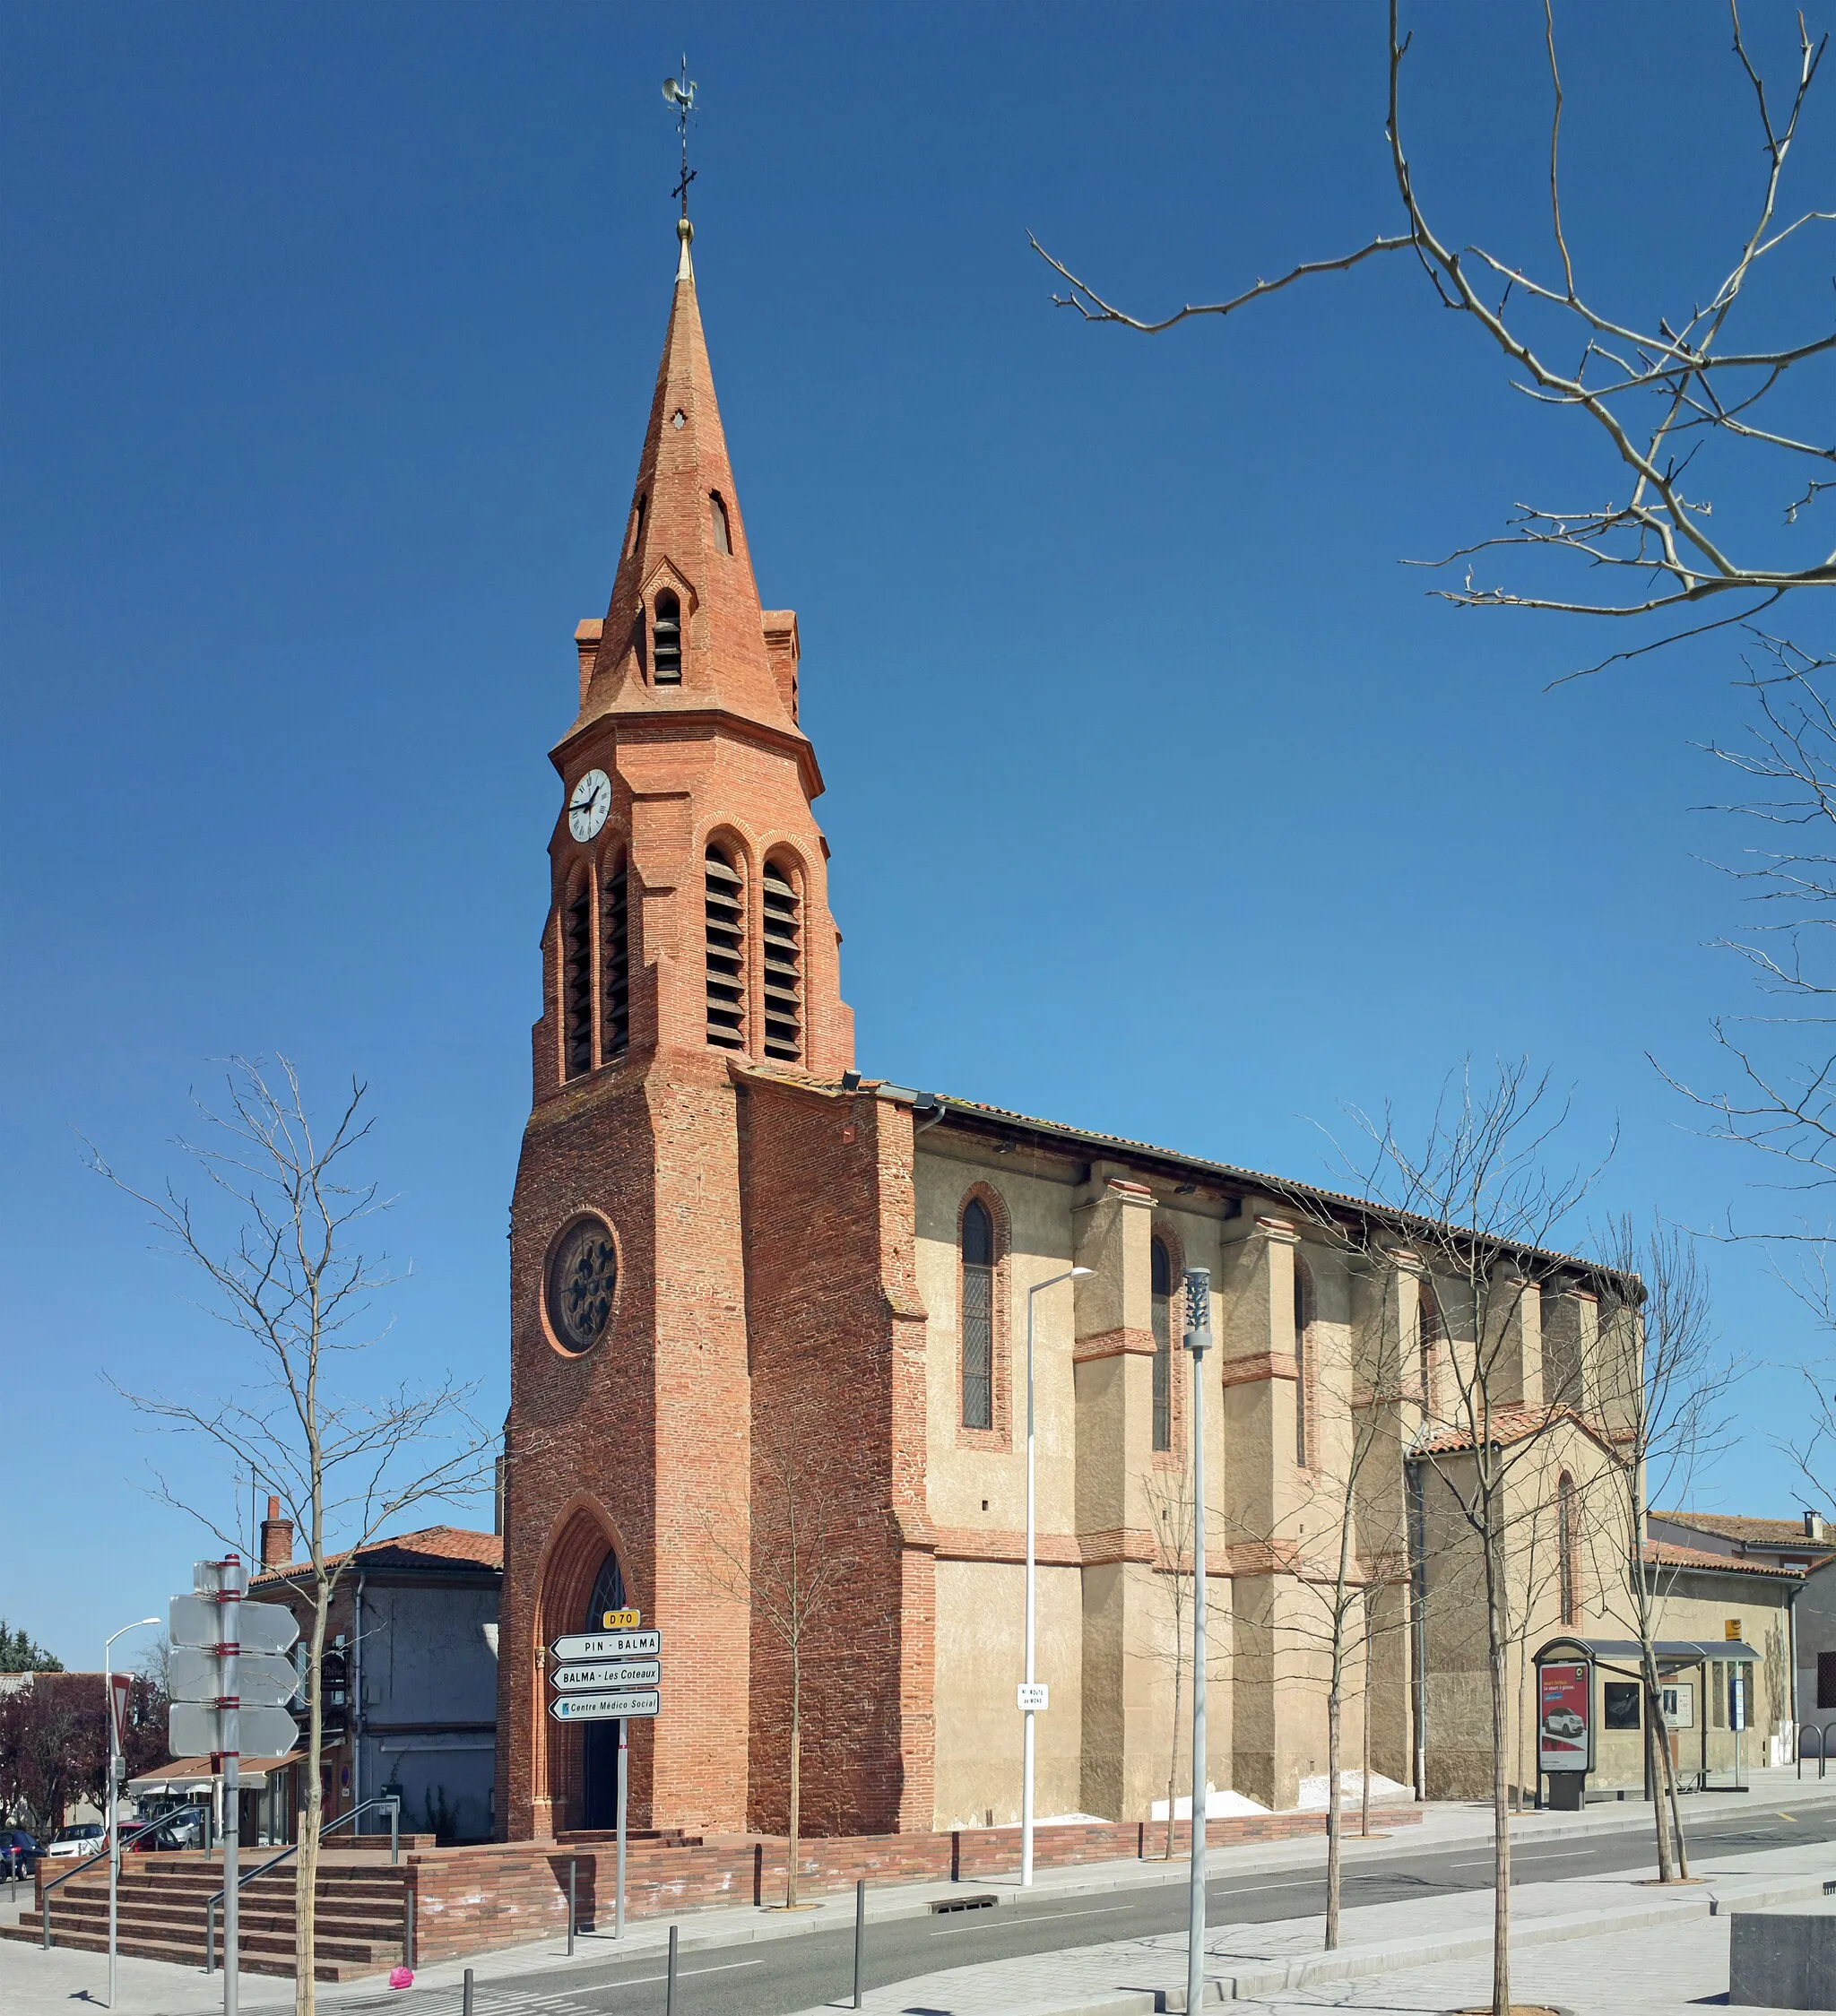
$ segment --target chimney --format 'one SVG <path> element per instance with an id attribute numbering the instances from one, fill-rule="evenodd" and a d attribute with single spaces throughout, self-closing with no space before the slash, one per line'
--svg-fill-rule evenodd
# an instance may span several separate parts
<path id="1" fill-rule="evenodd" d="M 269 1494 L 267 1514 L 261 1526 L 261 1553 L 263 1568 L 269 1569 L 289 1565 L 292 1558 L 294 1532 L 292 1520 L 280 1517 L 280 1501 L 277 1494 Z"/>

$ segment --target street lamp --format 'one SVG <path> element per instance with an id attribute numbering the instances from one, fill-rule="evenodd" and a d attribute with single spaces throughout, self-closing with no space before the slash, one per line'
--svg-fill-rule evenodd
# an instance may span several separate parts
<path id="1" fill-rule="evenodd" d="M 112 1648 L 117 1640 L 133 1631 L 158 1624 L 160 1620 L 155 1615 L 124 1626 L 105 1639 L 104 1679 L 104 1702 L 108 1729 L 108 1804 L 107 1813 L 109 1863 L 108 1917 L 108 2005 L 112 2011 L 117 2002 L 117 1889 L 120 1857 L 117 1817 L 120 1761 L 112 1680 Z"/>
<path id="2" fill-rule="evenodd" d="M 1209 1268 L 1194 1268 L 1184 1272 L 1185 1304 L 1182 1343 L 1192 1365 L 1193 1623 L 1191 1709 L 1192 1787 L 1186 2010 L 1197 2011 L 1201 2003 L 1206 1921 L 1206 1829 L 1208 1803 L 1206 1516 L 1202 1357 L 1212 1343 Z"/>
<path id="3" fill-rule="evenodd" d="M 1094 1269 L 1076 1265 L 1030 1287 L 1027 1294 L 1026 1400 L 1026 1480 L 1025 1664 L 1022 1826 L 1022 1886 L 1032 1886 L 1034 1875 L 1035 1699 L 1036 1565 L 1035 1379 L 1035 1299 L 1040 1293 L 1068 1280 L 1090 1276 Z"/>

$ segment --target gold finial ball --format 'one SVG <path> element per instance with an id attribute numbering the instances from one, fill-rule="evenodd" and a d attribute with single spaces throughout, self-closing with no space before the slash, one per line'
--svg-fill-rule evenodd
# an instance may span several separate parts
<path id="1" fill-rule="evenodd" d="M 686 216 L 678 220 L 677 229 L 679 239 L 686 249 L 692 239 L 695 231 L 692 223 Z"/>

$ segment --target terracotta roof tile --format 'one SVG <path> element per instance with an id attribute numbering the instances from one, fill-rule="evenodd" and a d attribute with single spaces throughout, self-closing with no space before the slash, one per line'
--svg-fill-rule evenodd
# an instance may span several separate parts
<path id="1" fill-rule="evenodd" d="M 1655 1566 L 1739 1573 L 1801 1581 L 1805 1571 L 1750 1559 L 1730 1556 L 1669 1543 L 1647 1541 L 1642 1551 L 1646 1563 Z"/>
<path id="2" fill-rule="evenodd" d="M 1827 1547 L 1827 1542 L 1815 1541 L 1805 1533 L 1802 1519 L 1784 1519 L 1739 1515 L 1652 1510 L 1650 1517 L 1727 1538 L 1758 1543 L 1770 1547 Z"/>
<path id="3" fill-rule="evenodd" d="M 337 1565 L 352 1561 L 367 1568 L 408 1567 L 446 1562 L 501 1570 L 504 1562 L 504 1544 L 501 1536 L 440 1526 L 378 1539 L 357 1550 L 342 1553 L 330 1558 Z M 309 1563 L 297 1561 L 285 1566 L 264 1570 L 251 1578 L 251 1588 L 297 1579 L 308 1572 Z"/>

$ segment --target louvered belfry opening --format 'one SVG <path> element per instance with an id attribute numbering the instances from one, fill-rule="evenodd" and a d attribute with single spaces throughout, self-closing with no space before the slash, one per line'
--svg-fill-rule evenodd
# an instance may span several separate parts
<path id="1" fill-rule="evenodd" d="M 565 1076 L 571 1077 L 585 1074 L 593 1069 L 592 1026 L 593 1000 L 592 946 L 593 884 L 587 876 L 578 876 L 569 889 L 562 916 L 562 1001 L 565 1035 Z"/>
<path id="2" fill-rule="evenodd" d="M 1172 1262 L 1166 1245 L 1156 1237 L 1151 1243 L 1150 1295 L 1151 1332 L 1154 1343 L 1151 1395 L 1151 1449 L 1157 1453 L 1172 1449 Z"/>
<path id="3" fill-rule="evenodd" d="M 722 848 L 711 844 L 706 851 L 706 1038 L 710 1044 L 734 1050 L 745 1048 L 744 883 Z"/>
<path id="4" fill-rule="evenodd" d="M 796 888 L 782 866 L 770 862 L 764 870 L 762 893 L 764 1028 L 766 1055 L 781 1060 L 800 1061 L 803 1045 L 801 958 L 801 902 Z"/>
<path id="5" fill-rule="evenodd" d="M 623 1053 L 628 1046 L 629 1012 L 628 861 L 621 852 L 604 887 L 602 934 L 603 966 L 602 991 L 603 1021 L 602 1055 L 608 1059 Z"/>
<path id="6" fill-rule="evenodd" d="M 664 589 L 656 595 L 653 629 L 653 676 L 655 684 L 676 684 L 681 681 L 681 637 L 680 601 L 673 592 Z"/>

